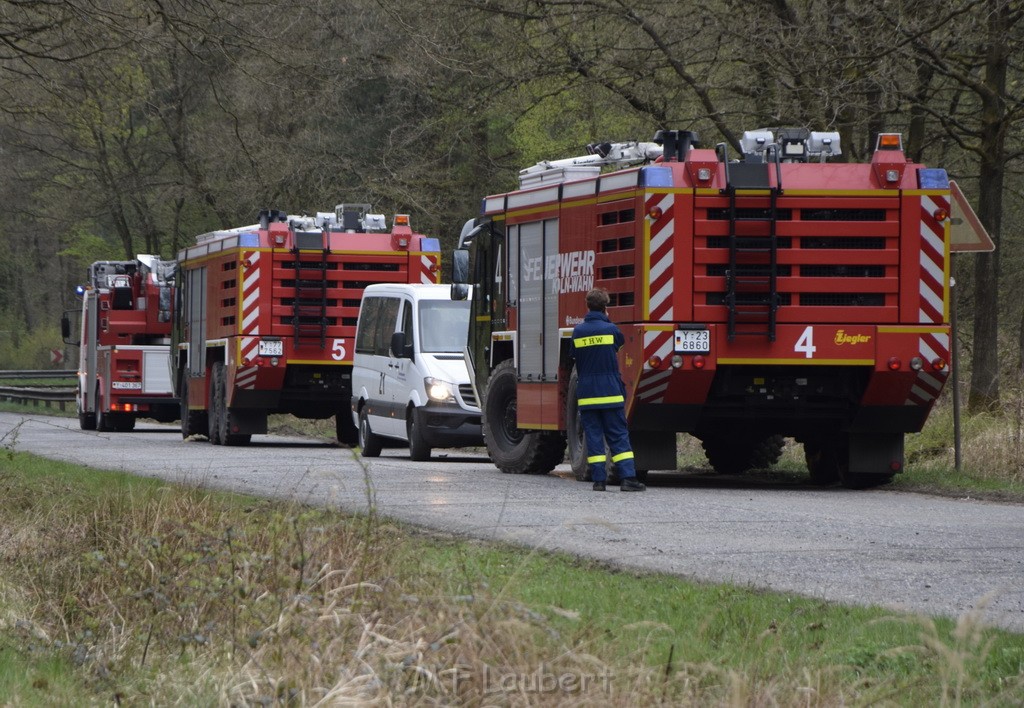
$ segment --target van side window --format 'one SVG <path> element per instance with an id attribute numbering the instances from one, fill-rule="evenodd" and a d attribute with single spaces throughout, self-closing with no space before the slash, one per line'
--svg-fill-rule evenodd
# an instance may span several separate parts
<path id="1" fill-rule="evenodd" d="M 356 345 L 356 353 L 375 354 L 376 331 L 380 320 L 380 298 L 365 298 L 363 302 L 359 317 Z"/>
<path id="2" fill-rule="evenodd" d="M 391 338 L 395 331 L 399 307 L 402 301 L 397 298 L 380 298 L 379 322 L 374 328 L 376 334 L 373 353 L 382 356 L 389 356 L 390 350 Z"/>
<path id="3" fill-rule="evenodd" d="M 414 340 L 413 327 L 413 303 L 406 301 L 403 308 L 402 321 L 400 331 L 404 332 L 406 336 L 406 345 L 412 345 Z"/>

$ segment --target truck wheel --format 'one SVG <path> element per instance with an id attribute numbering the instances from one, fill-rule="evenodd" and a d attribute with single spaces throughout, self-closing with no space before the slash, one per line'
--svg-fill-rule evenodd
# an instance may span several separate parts
<path id="1" fill-rule="evenodd" d="M 95 413 L 90 413 L 86 412 L 81 409 L 81 401 L 79 398 L 78 405 L 78 417 L 81 429 L 89 431 L 96 429 L 96 417 Z"/>
<path id="2" fill-rule="evenodd" d="M 359 443 L 362 457 L 377 457 L 381 454 L 382 446 L 382 442 L 380 438 L 372 432 L 365 407 L 360 409 L 359 418 Z"/>
<path id="3" fill-rule="evenodd" d="M 780 435 L 769 435 L 762 437 L 731 439 L 723 436 L 706 437 L 702 439 L 702 446 L 708 460 L 718 474 L 741 474 L 752 469 L 764 469 L 773 466 L 779 459 L 785 444 L 785 438 Z"/>
<path id="4" fill-rule="evenodd" d="M 353 420 L 351 411 L 347 409 L 338 410 L 335 415 L 336 421 L 336 436 L 339 443 L 352 447 L 358 444 L 359 434 L 358 429 Z"/>
<path id="5" fill-rule="evenodd" d="M 103 414 L 104 401 L 100 397 L 98 388 L 97 390 L 95 399 L 96 403 L 96 410 L 95 417 L 96 425 L 95 429 L 99 432 L 110 432 L 112 428 L 110 424 L 109 416 Z"/>
<path id="6" fill-rule="evenodd" d="M 516 372 L 512 360 L 505 360 L 497 366 L 489 379 L 484 398 L 482 421 L 483 434 L 490 458 L 502 472 L 517 474 L 547 474 L 564 459 L 566 446 L 565 434 L 546 431 L 527 431 L 517 428 Z"/>
<path id="7" fill-rule="evenodd" d="M 593 481 L 587 459 L 586 442 L 582 422 L 582 417 L 579 412 L 577 391 L 578 385 L 578 374 L 574 366 L 569 380 L 566 398 L 566 442 L 568 460 L 576 481 Z"/>
<path id="8" fill-rule="evenodd" d="M 223 405 L 223 396 L 221 391 L 223 366 L 221 362 L 213 363 L 209 378 L 210 382 L 209 388 L 208 411 L 208 438 L 211 444 L 218 445 L 222 444 L 220 423 L 221 415 L 220 410 Z"/>
<path id="9" fill-rule="evenodd" d="M 422 436 L 421 427 L 416 421 L 415 409 L 410 407 L 408 411 L 406 425 L 409 444 L 410 459 L 414 461 L 427 461 L 430 459 L 432 450 L 430 446 Z"/>
<path id="10" fill-rule="evenodd" d="M 227 378 L 223 362 L 216 362 L 213 367 L 211 396 L 216 396 L 216 414 L 212 415 L 214 409 L 211 405 L 211 427 L 216 427 L 217 443 L 227 446 L 247 445 L 251 440 L 251 434 L 229 432 L 231 428 L 231 413 L 226 401 L 226 382 Z"/>
<path id="11" fill-rule="evenodd" d="M 180 417 L 182 437 L 185 439 L 193 435 L 208 435 L 208 417 L 206 411 L 196 410 L 190 410 L 188 405 L 189 377 L 184 371 L 181 378 L 180 395 Z"/>
<path id="12" fill-rule="evenodd" d="M 806 464 L 812 484 L 823 486 L 830 486 L 836 484 L 841 479 L 841 465 L 839 457 L 839 444 L 837 440 L 832 442 L 817 440 L 809 440 L 804 442 L 804 452 Z"/>

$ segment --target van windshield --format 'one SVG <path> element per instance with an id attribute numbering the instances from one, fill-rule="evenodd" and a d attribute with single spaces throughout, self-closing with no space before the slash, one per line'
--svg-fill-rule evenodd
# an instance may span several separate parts
<path id="1" fill-rule="evenodd" d="M 428 300 L 420 302 L 419 323 L 420 351 L 432 353 L 462 353 L 467 339 L 470 309 L 470 301 Z"/>

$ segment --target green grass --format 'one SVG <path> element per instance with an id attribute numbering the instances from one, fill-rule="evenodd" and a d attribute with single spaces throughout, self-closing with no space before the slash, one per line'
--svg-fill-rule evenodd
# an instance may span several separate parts
<path id="1" fill-rule="evenodd" d="M 156 703 L 273 705 L 354 702 L 491 704 L 668 705 L 1013 704 L 1024 694 L 1024 636 L 985 628 L 972 613 L 957 621 L 900 615 L 877 608 L 853 608 L 742 587 L 694 583 L 663 575 L 618 572 L 565 556 L 432 535 L 381 519 L 193 489 L 41 459 L 0 449 L 0 590 L 0 683 L 0 695 L 17 697 L 17 705 Z"/>

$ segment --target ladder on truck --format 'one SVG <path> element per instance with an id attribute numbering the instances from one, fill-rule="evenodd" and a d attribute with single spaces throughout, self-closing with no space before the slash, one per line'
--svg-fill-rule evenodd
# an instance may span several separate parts
<path id="1" fill-rule="evenodd" d="M 325 348 L 328 323 L 327 313 L 328 257 L 329 250 L 326 241 L 326 231 L 319 232 L 295 232 L 292 251 L 294 272 L 294 282 L 293 315 L 292 319 L 295 347 L 318 344 L 321 349 Z"/>
<path id="2" fill-rule="evenodd" d="M 781 171 L 777 146 L 770 146 L 764 152 L 764 160 L 729 163 L 726 144 L 719 144 L 724 157 L 726 186 L 722 191 L 728 198 L 728 215 L 729 229 L 728 242 L 729 258 L 726 273 L 726 291 L 724 299 L 728 314 L 728 338 L 731 342 L 736 336 L 764 336 L 775 342 L 777 310 L 779 306 L 777 248 L 778 197 L 782 194 Z M 773 165 L 776 174 L 775 185 L 771 183 L 771 169 Z"/>

